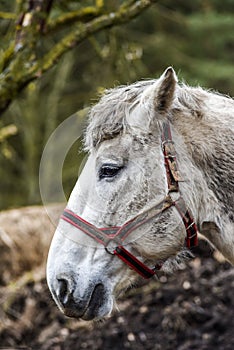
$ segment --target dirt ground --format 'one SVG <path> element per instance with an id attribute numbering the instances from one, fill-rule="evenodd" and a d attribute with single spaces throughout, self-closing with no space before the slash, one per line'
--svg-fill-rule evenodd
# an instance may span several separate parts
<path id="1" fill-rule="evenodd" d="M 0 296 L 3 307 L 0 316 L 1 323 L 0 344 L 0 349 L 71 350 L 81 349 L 100 350 L 120 350 L 124 349 L 145 350 L 215 350 L 234 350 L 234 268 L 227 263 L 221 262 L 214 258 L 212 253 L 206 243 L 202 243 L 196 253 L 196 258 L 189 262 L 187 268 L 170 276 L 162 275 L 158 278 L 129 291 L 119 302 L 119 311 L 116 311 L 112 317 L 101 323 L 79 321 L 66 318 L 58 311 L 49 294 L 44 277 L 44 270 L 35 270 L 34 275 L 19 282 L 17 288 L 0 287 Z"/>

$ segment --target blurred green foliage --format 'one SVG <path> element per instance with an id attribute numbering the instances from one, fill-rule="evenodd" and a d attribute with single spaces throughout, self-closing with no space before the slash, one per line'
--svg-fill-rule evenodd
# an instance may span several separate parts
<path id="1" fill-rule="evenodd" d="M 0 209 L 17 206 L 40 203 L 40 197 L 38 181 L 38 174 L 41 155 L 44 147 L 49 136 L 59 123 L 78 110 L 83 109 L 97 100 L 98 96 L 103 89 L 145 78 L 157 78 L 167 66 L 172 65 L 178 73 L 180 79 L 192 85 L 199 85 L 217 90 L 225 94 L 234 95 L 233 77 L 234 73 L 234 0 L 201 0 L 187 1 L 159 0 L 143 14 L 130 23 L 98 33 L 81 44 L 65 55 L 56 66 L 37 81 L 31 83 L 19 97 L 15 100 L 4 114 L 0 122 Z M 78 168 L 83 156 L 79 151 L 82 141 L 78 141 L 71 149 L 65 162 L 63 174 L 64 183 L 66 194 L 70 192 L 76 180 Z M 0 19 L 0 34 L 2 39 L 0 43 L 0 50 L 6 49 L 8 44 L 8 34 L 13 28 L 12 19 Z M 0 1 L 0 11 L 11 12 L 15 1 Z M 67 6 L 75 6 L 74 3 L 60 0 L 60 11 L 66 11 Z"/>

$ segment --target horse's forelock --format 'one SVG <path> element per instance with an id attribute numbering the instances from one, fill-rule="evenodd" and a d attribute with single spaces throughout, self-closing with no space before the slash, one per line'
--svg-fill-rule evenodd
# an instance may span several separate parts
<path id="1" fill-rule="evenodd" d="M 138 101 L 139 101 L 142 94 L 146 87 L 156 81 L 146 81 L 138 82 L 134 84 L 127 86 L 122 86 L 109 90 L 103 95 L 98 103 L 91 109 L 89 119 L 89 123 L 86 131 L 85 142 L 86 149 L 90 150 L 105 140 L 112 139 L 122 133 L 126 125 L 126 116 L 130 111 L 132 105 Z"/>
<path id="2" fill-rule="evenodd" d="M 103 95 L 98 103 L 91 109 L 88 126 L 86 131 L 85 140 L 85 146 L 88 151 L 100 144 L 104 140 L 112 139 L 122 133 L 126 125 L 126 116 L 129 112 L 133 104 L 140 100 L 141 97 L 146 88 L 155 83 L 156 80 L 149 80 L 147 81 L 143 81 L 127 86 L 122 86 L 109 90 Z M 203 111 L 204 101 L 207 97 L 209 93 L 201 88 L 192 88 L 183 84 L 181 85 L 177 85 L 176 91 L 172 108 L 182 113 L 189 110 L 192 115 L 201 118 L 203 115 Z"/>

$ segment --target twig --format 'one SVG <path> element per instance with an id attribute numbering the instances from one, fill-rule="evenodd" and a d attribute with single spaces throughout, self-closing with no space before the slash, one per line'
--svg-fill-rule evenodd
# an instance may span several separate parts
<path id="1" fill-rule="evenodd" d="M 73 24 L 75 22 L 81 22 L 86 23 L 87 21 L 92 19 L 98 16 L 101 12 L 101 8 L 93 7 L 88 7 L 75 11 L 70 12 L 60 16 L 56 19 L 54 21 L 48 22 L 47 28 L 46 31 L 48 33 L 52 33 L 61 29 L 62 29 L 69 24 Z"/>
<path id="2" fill-rule="evenodd" d="M 16 19 L 16 14 L 7 12 L 4 12 L 0 11 L 0 18 L 9 20 L 13 20 Z"/>
<path id="3" fill-rule="evenodd" d="M 136 17 L 140 13 L 151 5 L 154 2 L 151 0 L 141 0 L 135 2 L 127 7 L 126 5 L 121 6 L 118 11 L 102 15 L 85 24 L 80 24 L 66 36 L 47 53 L 41 62 L 38 63 L 38 73 L 41 74 L 48 70 L 48 69 L 54 65 L 61 56 L 72 48 L 76 46 L 80 43 L 86 38 L 101 30 L 121 24 L 128 22 L 131 19 Z"/>

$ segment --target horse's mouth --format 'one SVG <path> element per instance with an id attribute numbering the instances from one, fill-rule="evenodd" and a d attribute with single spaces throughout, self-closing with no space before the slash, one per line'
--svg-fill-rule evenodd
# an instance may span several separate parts
<path id="1" fill-rule="evenodd" d="M 88 321 L 96 319 L 100 319 L 105 317 L 105 316 L 111 312 L 106 305 L 106 297 L 107 297 L 104 285 L 102 283 L 98 283 L 94 288 L 85 306 L 82 310 L 78 304 L 74 303 L 72 306 L 64 307 L 62 309 L 63 313 L 68 317 L 72 318 L 81 319 Z"/>
<path id="2" fill-rule="evenodd" d="M 90 299 L 86 309 L 82 317 L 82 319 L 87 320 L 91 320 L 95 318 L 100 317 L 101 315 L 99 316 L 101 308 L 105 302 L 105 296 L 106 294 L 105 289 L 103 284 L 100 283 L 96 285 L 93 291 Z"/>

